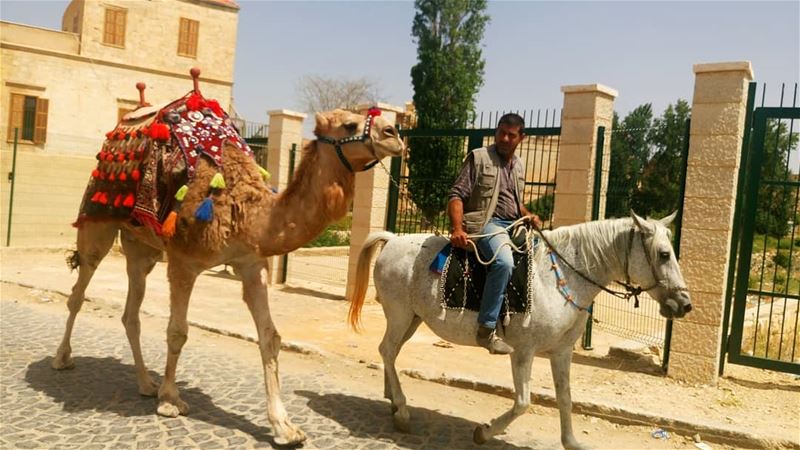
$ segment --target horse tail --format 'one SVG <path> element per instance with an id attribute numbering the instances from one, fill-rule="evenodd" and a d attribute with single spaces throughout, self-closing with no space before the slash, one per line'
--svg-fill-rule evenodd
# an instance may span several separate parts
<path id="1" fill-rule="evenodd" d="M 360 331 L 360 315 L 364 303 L 369 280 L 368 279 L 370 263 L 377 249 L 377 244 L 381 242 L 386 242 L 396 235 L 389 232 L 374 232 L 369 235 L 363 245 L 358 257 L 355 278 L 354 289 L 350 299 L 351 303 L 348 316 L 348 321 L 352 329 L 356 331 Z"/>

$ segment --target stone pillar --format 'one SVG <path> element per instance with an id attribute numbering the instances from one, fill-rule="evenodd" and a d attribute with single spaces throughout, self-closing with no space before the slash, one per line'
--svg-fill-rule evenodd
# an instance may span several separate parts
<path id="1" fill-rule="evenodd" d="M 721 327 L 725 302 L 724 295 L 728 269 L 738 170 L 745 124 L 748 83 L 753 77 L 750 61 L 724 63 L 694 65 L 695 81 L 681 241 L 681 266 L 693 303 L 693 310 L 684 318 L 674 323 L 668 372 L 669 376 L 685 381 L 710 384 L 716 384 L 719 365 L 721 341 Z"/>
<path id="2" fill-rule="evenodd" d="M 613 118 L 613 103 L 619 92 L 606 86 L 598 84 L 565 86 L 560 89 L 564 94 L 564 100 L 561 123 L 561 130 L 557 168 L 553 218 L 553 227 L 569 225 L 589 221 L 591 217 L 597 132 L 598 126 L 604 126 L 610 131 Z M 604 155 L 608 155 L 610 150 L 610 133 L 607 132 L 604 147 Z"/>
<path id="3" fill-rule="evenodd" d="M 388 190 L 390 179 L 388 173 L 378 164 L 373 169 L 363 172 L 357 172 L 355 179 L 355 194 L 352 212 L 352 222 L 346 291 L 346 298 L 350 299 L 354 286 L 357 257 L 368 234 L 374 231 L 380 231 L 385 229 L 387 212 Z M 394 123 L 399 115 L 404 113 L 404 108 L 387 104 L 379 103 L 375 105 L 380 109 L 383 117 Z M 367 298 L 374 298 L 374 284 L 370 276 L 370 287 L 367 293 Z M 364 115 L 372 105 L 360 105 L 357 109 Z M 390 158 L 386 158 L 382 161 L 388 170 Z"/>
<path id="4" fill-rule="evenodd" d="M 281 192 L 286 188 L 289 178 L 290 153 L 293 143 L 296 147 L 297 151 L 295 167 L 299 164 L 300 151 L 302 147 L 302 127 L 306 114 L 285 110 L 268 111 L 269 118 L 268 145 L 268 159 L 266 169 L 270 172 L 271 176 L 269 183 Z M 275 256 L 270 258 L 270 283 L 283 283 L 284 263 L 284 256 Z"/>

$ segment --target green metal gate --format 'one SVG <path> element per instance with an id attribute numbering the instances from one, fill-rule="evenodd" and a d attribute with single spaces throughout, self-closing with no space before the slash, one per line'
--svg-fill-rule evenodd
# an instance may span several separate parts
<path id="1" fill-rule="evenodd" d="M 547 225 L 552 217 L 555 182 L 561 128 L 556 126 L 524 128 L 526 136 L 519 146 L 516 153 L 525 165 L 526 183 L 522 201 L 532 212 L 537 213 Z M 448 230 L 449 220 L 444 210 L 431 221 L 425 218 L 414 203 L 409 192 L 409 175 L 406 161 L 399 157 L 394 157 L 391 166 L 391 176 L 398 184 L 390 182 L 386 230 L 400 234 L 443 231 Z M 494 141 L 495 128 L 466 128 L 462 129 L 436 130 L 409 129 L 399 131 L 405 140 L 408 148 L 413 151 L 416 139 L 439 138 L 459 139 L 464 154 L 454 163 L 460 165 L 463 158 L 469 150 L 489 145 Z M 437 180 L 415 180 L 419 182 L 444 182 L 450 185 L 456 180 L 450 176 L 445 175 Z"/>
<path id="2" fill-rule="evenodd" d="M 798 227 L 800 194 L 800 152 L 798 144 L 800 109 L 797 104 L 798 86 L 794 85 L 791 106 L 784 106 L 785 86 L 781 90 L 779 107 L 765 107 L 763 90 L 761 107 L 753 108 L 757 84 L 751 83 L 749 91 L 748 110 L 739 179 L 739 194 L 735 213 L 731 259 L 735 272 L 729 273 L 728 298 L 733 300 L 733 314 L 731 319 L 730 334 L 723 342 L 723 354 L 727 353 L 727 362 L 790 373 L 800 374 L 800 232 Z M 728 319 L 729 302 L 726 306 L 725 318 Z"/>

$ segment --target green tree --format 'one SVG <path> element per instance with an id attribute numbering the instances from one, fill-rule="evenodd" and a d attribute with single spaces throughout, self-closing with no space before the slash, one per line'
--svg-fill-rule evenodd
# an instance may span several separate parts
<path id="1" fill-rule="evenodd" d="M 630 199 L 638 184 L 640 176 L 649 156 L 648 132 L 651 126 L 653 117 L 651 103 L 646 103 L 631 111 L 621 122 L 617 113 L 614 113 L 612 125 L 613 134 L 611 138 L 611 156 L 608 187 L 606 209 L 606 217 L 628 217 L 630 209 Z"/>
<path id="2" fill-rule="evenodd" d="M 416 13 L 413 21 L 412 34 L 417 43 L 417 64 L 410 69 L 414 90 L 413 98 L 417 113 L 417 127 L 425 129 L 446 129 L 463 127 L 474 110 L 475 96 L 483 83 L 484 65 L 480 45 L 489 16 L 484 13 L 487 5 L 486 0 L 415 0 Z M 463 140 L 459 138 L 415 138 L 409 144 L 409 189 L 411 197 L 429 220 L 445 209 L 447 193 L 459 170 L 464 150 Z"/>
<path id="3" fill-rule="evenodd" d="M 769 119 L 766 127 L 763 146 L 763 165 L 761 171 L 761 183 L 758 193 L 755 227 L 758 233 L 767 234 L 780 238 L 786 235 L 790 230 L 789 221 L 794 219 L 793 215 L 796 197 L 795 188 L 774 183 L 786 182 L 797 179 L 797 174 L 792 174 L 789 168 L 789 155 L 797 151 L 798 141 L 798 132 L 790 132 L 786 123 L 775 119 Z M 771 183 L 764 183 L 767 179 Z"/>
<path id="4" fill-rule="evenodd" d="M 687 120 L 690 118 L 691 108 L 687 101 L 680 99 L 673 105 L 668 105 L 661 117 L 655 119 L 647 138 L 654 151 L 642 173 L 639 188 L 633 193 L 631 205 L 636 212 L 641 215 L 663 216 L 677 209 L 679 203 L 680 185 L 680 179 L 682 171 L 682 160 L 681 155 L 685 145 Z"/>

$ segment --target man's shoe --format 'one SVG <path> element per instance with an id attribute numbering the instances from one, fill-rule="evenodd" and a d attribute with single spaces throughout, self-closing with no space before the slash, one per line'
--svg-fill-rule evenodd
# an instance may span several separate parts
<path id="1" fill-rule="evenodd" d="M 495 329 L 482 326 L 479 326 L 476 339 L 479 346 L 483 347 L 489 350 L 490 354 L 499 354 L 504 355 L 512 353 L 514 349 L 498 336 Z"/>

